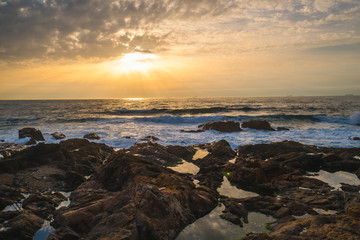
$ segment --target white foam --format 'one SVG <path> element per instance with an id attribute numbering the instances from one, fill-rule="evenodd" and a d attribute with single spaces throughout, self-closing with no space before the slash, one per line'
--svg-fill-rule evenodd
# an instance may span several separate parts
<path id="1" fill-rule="evenodd" d="M 349 119 L 350 119 L 350 123 L 355 125 L 360 124 L 360 111 L 358 111 L 351 115 Z"/>

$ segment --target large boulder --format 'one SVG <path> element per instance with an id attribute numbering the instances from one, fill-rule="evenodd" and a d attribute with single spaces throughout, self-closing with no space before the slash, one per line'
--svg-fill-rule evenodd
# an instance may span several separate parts
<path id="1" fill-rule="evenodd" d="M 214 130 L 222 132 L 238 132 L 243 130 L 240 128 L 240 124 L 239 122 L 229 121 L 218 121 L 216 122 L 210 122 L 199 125 L 198 127 L 202 129 L 203 130 Z"/>
<path id="2" fill-rule="evenodd" d="M 56 140 L 58 140 L 66 138 L 66 135 L 62 133 L 58 132 L 55 132 L 51 134 Z"/>
<path id="3" fill-rule="evenodd" d="M 85 134 L 83 137 L 83 138 L 91 140 L 99 140 L 100 138 L 96 133 L 92 132 L 92 133 Z"/>
<path id="4" fill-rule="evenodd" d="M 19 139 L 26 138 L 26 137 L 30 137 L 30 140 L 25 144 L 29 145 L 36 144 L 36 141 L 45 141 L 43 135 L 40 130 L 36 129 L 37 128 L 25 127 L 27 128 L 20 129 L 19 132 Z"/>
<path id="5" fill-rule="evenodd" d="M 271 127 L 270 123 L 264 120 L 250 120 L 252 121 L 243 122 L 241 126 L 243 127 L 241 128 L 248 128 L 252 129 L 261 130 L 275 131 L 275 129 Z"/>

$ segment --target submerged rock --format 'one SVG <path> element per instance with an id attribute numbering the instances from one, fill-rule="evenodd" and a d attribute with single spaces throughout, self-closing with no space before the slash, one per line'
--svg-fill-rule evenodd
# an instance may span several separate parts
<path id="1" fill-rule="evenodd" d="M 150 136 L 147 136 L 141 139 L 143 141 L 150 141 L 153 142 L 161 140 L 160 139 L 154 136 L 148 135 Z"/>
<path id="2" fill-rule="evenodd" d="M 28 127 L 19 130 L 19 139 L 25 138 L 28 137 L 31 139 L 25 144 L 28 145 L 36 144 L 36 141 L 45 141 L 45 140 L 40 130 L 33 128 Z"/>
<path id="3" fill-rule="evenodd" d="M 55 132 L 51 134 L 56 140 L 62 139 L 66 138 L 66 135 L 62 133 L 58 132 Z"/>
<path id="4" fill-rule="evenodd" d="M 85 134 L 83 137 L 83 138 L 91 140 L 99 140 L 100 138 L 96 133 L 92 132 L 92 133 Z"/>
<path id="5" fill-rule="evenodd" d="M 248 128 L 252 129 L 261 130 L 275 131 L 275 129 L 271 127 L 270 123 L 264 120 L 250 120 L 252 121 L 243 122 L 241 126 L 243 127 L 241 128 Z"/>
<path id="6" fill-rule="evenodd" d="M 218 121 L 216 122 L 210 122 L 199 125 L 198 127 L 202 129 L 203 130 L 214 130 L 222 132 L 238 132 L 243 130 L 240 128 L 240 124 L 239 122 L 227 121 Z"/>

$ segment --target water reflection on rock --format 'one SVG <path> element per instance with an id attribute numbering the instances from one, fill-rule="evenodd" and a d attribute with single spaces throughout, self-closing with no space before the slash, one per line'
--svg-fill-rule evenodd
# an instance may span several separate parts
<path id="1" fill-rule="evenodd" d="M 225 208 L 222 204 L 207 215 L 199 219 L 190 225 L 185 228 L 178 236 L 175 240 L 220 240 L 218 239 L 227 240 L 239 239 L 242 237 L 246 236 L 247 233 L 252 232 L 258 233 L 259 232 L 269 232 L 266 228 L 266 224 L 275 221 L 275 219 L 269 216 L 260 213 L 252 212 L 248 213 L 248 222 L 242 228 L 238 225 L 233 224 L 221 218 L 220 216 Z"/>

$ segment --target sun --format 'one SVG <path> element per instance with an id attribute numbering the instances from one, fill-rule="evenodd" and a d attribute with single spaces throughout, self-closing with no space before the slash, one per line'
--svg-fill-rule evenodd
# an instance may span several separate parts
<path id="1" fill-rule="evenodd" d="M 154 54 L 150 53 L 134 52 L 130 53 L 128 53 L 122 56 L 121 58 L 113 60 L 108 62 L 108 66 L 113 72 L 121 74 L 126 73 L 146 73 L 152 69 L 156 68 L 158 56 Z"/>

